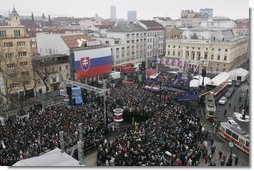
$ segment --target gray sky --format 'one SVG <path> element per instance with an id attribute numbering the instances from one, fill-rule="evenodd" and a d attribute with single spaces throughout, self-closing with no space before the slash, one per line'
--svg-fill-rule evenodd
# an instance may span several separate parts
<path id="1" fill-rule="evenodd" d="M 117 18 L 127 18 L 127 10 L 137 10 L 137 19 L 151 19 L 155 16 L 161 16 L 165 17 L 168 16 L 175 19 L 180 17 L 181 10 L 186 9 L 192 9 L 195 11 L 199 11 L 200 8 L 214 8 L 214 16 L 225 16 L 233 19 L 240 18 L 249 18 L 249 0 L 0 0 L 1 7 L 0 8 L 0 15 L 8 15 L 8 11 L 11 11 L 14 5 L 20 15 L 31 15 L 31 12 L 33 12 L 35 16 L 41 16 L 44 11 L 46 17 L 49 13 L 52 16 L 63 16 L 86 17 L 90 17 L 95 16 L 95 13 L 97 13 L 104 18 L 109 18 L 110 14 L 109 10 L 111 5 L 116 6 L 116 12 Z"/>

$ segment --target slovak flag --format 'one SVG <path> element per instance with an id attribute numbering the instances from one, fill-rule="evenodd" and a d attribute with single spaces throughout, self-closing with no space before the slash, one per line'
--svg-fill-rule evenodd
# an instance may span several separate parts
<path id="1" fill-rule="evenodd" d="M 75 65 L 74 63 L 76 79 L 79 80 L 86 78 L 93 77 L 101 74 L 110 73 L 112 70 L 112 59 L 111 48 L 109 47 L 105 47 L 107 48 L 99 48 L 91 49 L 76 51 L 75 50 L 74 55 Z"/>

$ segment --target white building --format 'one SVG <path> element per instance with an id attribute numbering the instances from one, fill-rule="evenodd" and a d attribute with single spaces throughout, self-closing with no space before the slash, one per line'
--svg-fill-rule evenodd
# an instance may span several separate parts
<path id="1" fill-rule="evenodd" d="M 107 32 L 107 38 L 101 38 L 102 43 L 110 45 L 112 47 L 112 51 L 113 61 L 114 67 L 123 65 L 128 64 L 130 63 L 135 65 L 136 64 L 143 62 L 141 61 L 146 61 L 147 47 L 146 49 L 147 43 L 146 45 L 147 37 L 147 32 L 145 29 L 138 25 L 134 24 L 122 23 L 118 23 L 118 24 L 109 30 Z"/>
<path id="2" fill-rule="evenodd" d="M 37 50 L 40 55 L 43 56 L 58 54 L 65 54 L 69 55 L 69 49 L 75 47 L 80 47 L 81 45 L 86 43 L 87 46 L 92 45 L 98 45 L 99 43 L 100 42 L 96 42 L 96 40 L 89 37 L 84 34 L 52 34 L 42 33 L 38 33 L 37 35 L 36 33 L 37 46 Z"/>
<path id="3" fill-rule="evenodd" d="M 148 34 L 147 35 L 147 58 L 156 57 L 158 56 L 159 57 L 163 56 L 164 37 L 164 27 L 160 24 L 154 20 L 140 20 L 136 23 L 138 24 L 147 30 Z"/>
<path id="4" fill-rule="evenodd" d="M 199 13 L 203 15 L 207 15 L 209 18 L 213 17 L 213 9 L 209 8 L 203 8 L 205 9 L 200 9 Z"/>
<path id="5" fill-rule="evenodd" d="M 116 7 L 112 5 L 111 7 L 110 5 L 110 19 L 115 20 L 116 18 Z"/>
<path id="6" fill-rule="evenodd" d="M 138 20 L 137 19 L 137 12 L 135 11 L 128 11 L 127 14 L 127 20 L 131 22 Z"/>
<path id="7" fill-rule="evenodd" d="M 242 64 L 247 60 L 246 56 L 248 47 L 248 37 L 236 37 L 231 29 L 211 28 L 195 28 L 186 30 L 182 33 L 181 38 L 175 38 L 167 39 L 166 44 L 166 56 L 162 62 L 172 67 L 179 68 L 183 70 L 187 70 L 188 68 L 192 68 L 192 70 L 197 70 L 201 71 L 202 67 L 205 67 L 208 73 L 218 73 L 226 71 L 227 72 L 234 68 L 238 67 Z"/>

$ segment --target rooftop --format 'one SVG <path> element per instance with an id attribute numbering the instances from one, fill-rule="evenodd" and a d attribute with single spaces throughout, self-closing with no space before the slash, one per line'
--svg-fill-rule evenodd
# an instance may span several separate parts
<path id="1" fill-rule="evenodd" d="M 118 24 L 109 30 L 107 31 L 110 32 L 143 32 L 147 30 L 142 27 L 138 25 L 130 23 L 118 23 Z"/>
<path id="2" fill-rule="evenodd" d="M 149 29 L 147 30 L 164 30 L 164 27 L 160 24 L 154 20 L 138 20 L 145 25 L 147 25 L 145 26 Z"/>
<path id="3" fill-rule="evenodd" d="M 80 43 L 81 45 L 81 46 L 87 42 L 91 42 L 96 40 L 94 39 L 93 39 L 90 37 L 84 34 L 76 34 L 72 35 L 62 35 L 61 37 L 65 43 L 69 48 L 80 47 Z"/>

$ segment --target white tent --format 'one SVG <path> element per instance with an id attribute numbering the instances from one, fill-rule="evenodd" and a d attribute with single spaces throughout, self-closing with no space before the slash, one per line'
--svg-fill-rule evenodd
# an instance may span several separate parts
<path id="1" fill-rule="evenodd" d="M 58 148 L 55 149 L 44 154 L 40 156 L 36 157 L 34 157 L 18 161 L 12 166 L 18 166 L 16 167 L 25 166 L 23 167 L 28 166 L 83 166 L 85 165 L 80 165 L 78 161 L 64 152 L 62 153 L 60 149 Z"/>
<path id="2" fill-rule="evenodd" d="M 197 75 L 192 78 L 194 79 L 190 81 L 190 87 L 197 87 L 202 86 L 203 77 L 201 75 Z M 208 77 L 204 77 L 204 85 L 206 85 L 206 84 L 211 82 L 211 79 Z"/>
<path id="3" fill-rule="evenodd" d="M 238 80 L 245 81 L 249 76 L 249 71 L 242 68 L 238 68 L 234 69 L 228 72 L 229 76 L 230 74 L 230 79 L 234 80 Z"/>
<path id="4" fill-rule="evenodd" d="M 220 73 L 217 75 L 212 79 L 211 80 L 208 84 L 211 85 L 217 86 L 226 81 L 229 79 L 229 74 L 227 72 L 224 72 Z"/>

